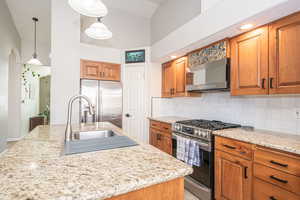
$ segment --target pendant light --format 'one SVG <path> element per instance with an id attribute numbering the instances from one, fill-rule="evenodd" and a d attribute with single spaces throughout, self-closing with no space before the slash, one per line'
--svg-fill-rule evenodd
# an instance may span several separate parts
<path id="1" fill-rule="evenodd" d="M 37 50 L 36 39 L 37 41 L 36 32 L 37 32 L 36 29 L 36 23 L 38 22 L 38 18 L 34 18 L 36 17 L 32 18 L 32 19 L 34 22 L 34 52 L 32 58 L 26 63 L 30 65 L 34 65 L 41 66 L 42 64 L 37 58 Z"/>
<path id="2" fill-rule="evenodd" d="M 90 27 L 85 30 L 86 35 L 94 39 L 102 40 L 106 39 L 110 39 L 112 37 L 112 33 L 102 22 L 102 18 L 98 17 L 100 18 L 97 18 L 97 22 L 93 23 Z"/>
<path id="3" fill-rule="evenodd" d="M 69 5 L 77 12 L 83 15 L 90 17 L 102 17 L 106 16 L 108 12 L 107 8 L 103 3 L 101 0 L 69 0 Z"/>

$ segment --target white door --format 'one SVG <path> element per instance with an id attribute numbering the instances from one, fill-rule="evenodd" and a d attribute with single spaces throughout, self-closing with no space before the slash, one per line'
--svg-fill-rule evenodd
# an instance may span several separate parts
<path id="1" fill-rule="evenodd" d="M 146 116 L 145 85 L 145 77 L 144 79 L 145 65 L 137 66 L 128 66 L 128 65 L 124 67 L 123 90 L 124 90 L 123 103 L 123 128 L 126 133 L 140 141 L 147 142 L 148 138 L 146 129 L 146 125 L 147 121 Z"/>

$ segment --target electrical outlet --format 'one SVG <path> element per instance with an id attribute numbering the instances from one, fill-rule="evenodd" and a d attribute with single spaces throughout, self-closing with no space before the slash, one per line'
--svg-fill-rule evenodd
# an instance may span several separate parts
<path id="1" fill-rule="evenodd" d="M 300 119 L 300 108 L 296 108 L 295 111 L 296 119 Z"/>

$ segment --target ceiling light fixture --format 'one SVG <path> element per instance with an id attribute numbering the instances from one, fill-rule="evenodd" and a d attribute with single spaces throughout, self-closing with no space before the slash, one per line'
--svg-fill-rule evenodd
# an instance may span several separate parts
<path id="1" fill-rule="evenodd" d="M 90 17 L 102 17 L 106 16 L 108 12 L 107 8 L 103 3 L 101 0 L 69 0 L 69 5 L 77 12 L 83 15 Z"/>
<path id="2" fill-rule="evenodd" d="M 27 62 L 27 64 L 31 65 L 35 65 L 40 66 L 43 64 L 38 60 L 37 55 L 37 48 L 36 41 L 37 39 L 36 34 L 37 36 L 36 31 L 37 33 L 36 28 L 36 23 L 38 22 L 38 18 L 34 18 L 36 17 L 32 18 L 32 19 L 34 22 L 34 52 L 31 59 Z"/>
<path id="3" fill-rule="evenodd" d="M 173 59 L 177 58 L 177 56 L 173 55 L 170 57 Z"/>
<path id="4" fill-rule="evenodd" d="M 93 23 L 90 27 L 85 30 L 86 35 L 94 39 L 101 40 L 110 39 L 112 37 L 112 33 L 102 22 L 102 18 L 98 17 L 100 18 L 97 18 L 97 22 Z"/>
<path id="5" fill-rule="evenodd" d="M 251 24 L 245 24 L 241 26 L 240 29 L 242 30 L 246 30 L 251 28 L 255 25 Z"/>

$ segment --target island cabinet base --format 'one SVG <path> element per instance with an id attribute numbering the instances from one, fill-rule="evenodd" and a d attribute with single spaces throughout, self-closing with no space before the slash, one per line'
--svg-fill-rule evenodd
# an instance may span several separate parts
<path id="1" fill-rule="evenodd" d="M 155 185 L 125 194 L 107 199 L 108 200 L 184 200 L 184 179 L 183 177 L 174 180 Z"/>

